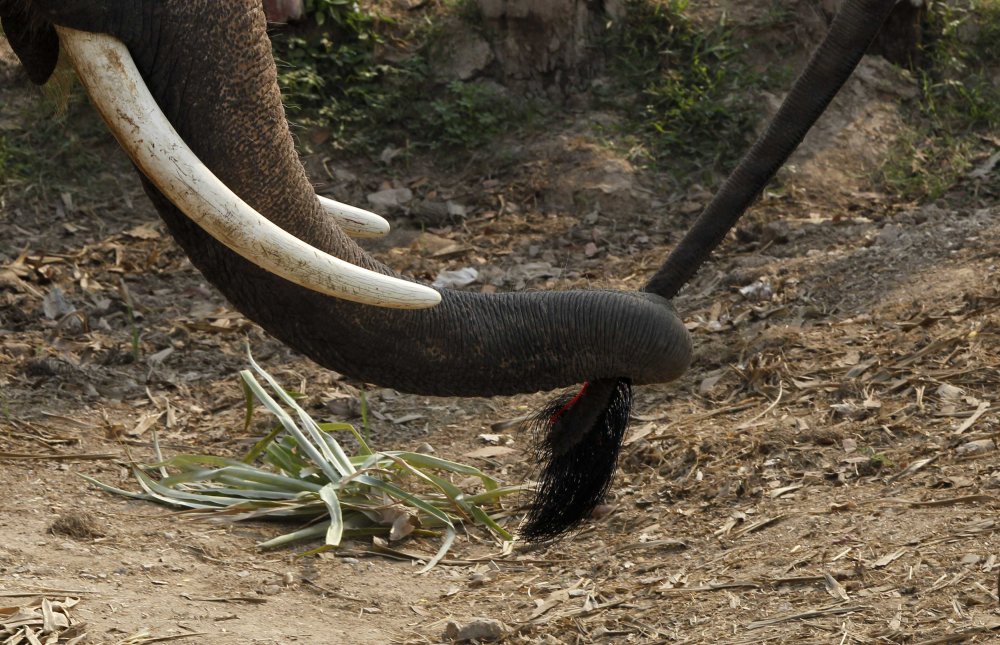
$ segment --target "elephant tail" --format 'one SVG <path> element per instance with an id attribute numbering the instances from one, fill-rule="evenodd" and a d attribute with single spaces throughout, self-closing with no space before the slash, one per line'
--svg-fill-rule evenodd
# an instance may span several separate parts
<path id="1" fill-rule="evenodd" d="M 588 382 L 576 393 L 566 393 L 556 398 L 528 421 L 535 434 L 536 459 L 542 466 L 533 505 L 520 534 L 531 541 L 555 538 L 589 515 L 605 496 L 611 485 L 624 435 L 628 425 L 632 402 L 631 382 L 627 378 L 603 379 Z"/>

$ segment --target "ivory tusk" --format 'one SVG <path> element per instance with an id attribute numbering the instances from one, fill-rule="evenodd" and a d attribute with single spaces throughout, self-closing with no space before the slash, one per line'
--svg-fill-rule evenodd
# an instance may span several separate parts
<path id="1" fill-rule="evenodd" d="M 374 213 L 318 195 L 319 202 L 325 212 L 335 218 L 342 229 L 351 237 L 366 238 L 383 236 L 389 232 L 391 226 L 384 218 Z"/>
<path id="2" fill-rule="evenodd" d="M 300 240 L 263 217 L 228 188 L 205 166 L 182 140 L 155 102 L 123 43 L 105 35 L 77 31 L 58 27 L 61 41 L 91 99 L 115 136 L 134 162 L 156 187 L 183 212 L 217 240 L 253 263 L 292 282 L 328 295 L 366 304 L 407 309 L 427 308 L 440 302 L 440 293 L 426 286 L 363 269 L 328 254 Z"/>

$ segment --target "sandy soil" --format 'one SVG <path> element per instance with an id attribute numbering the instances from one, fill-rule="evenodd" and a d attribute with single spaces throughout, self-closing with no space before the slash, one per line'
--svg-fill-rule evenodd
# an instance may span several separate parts
<path id="1" fill-rule="evenodd" d="M 246 449 L 267 424 L 242 432 L 242 395 L 237 379 L 246 342 L 269 371 L 304 393 L 317 416 L 351 422 L 358 389 L 279 345 L 225 305 L 163 232 L 129 165 L 83 101 L 73 101 L 64 122 L 52 121 L 50 103 L 18 74 L 7 52 L 0 63 L 0 134 L 37 153 L 38 173 L 0 188 L 0 540 L 0 606 L 26 606 L 36 598 L 80 600 L 67 611 L 93 643 L 144 643 L 163 638 L 216 643 L 442 643 L 447 621 L 500 620 L 509 643 L 985 643 L 1000 640 L 998 601 L 1000 477 L 996 396 L 1000 382 L 999 171 L 979 173 L 933 204 L 900 203 L 869 180 L 892 138 L 906 79 L 870 60 L 805 150 L 676 303 L 695 337 L 698 359 L 679 383 L 640 389 L 619 478 L 601 516 L 559 543 L 504 552 L 500 545 L 460 539 L 450 563 L 418 577 L 416 564 L 373 555 L 369 544 L 353 541 L 342 553 L 297 559 L 293 551 L 259 554 L 253 544 L 279 530 L 267 524 L 223 526 L 184 521 L 155 506 L 111 497 L 84 484 L 77 472 L 129 487 L 128 455 L 149 459 L 151 428 L 156 427 L 167 449 L 232 454 Z M 587 136 L 595 115 L 576 115 L 531 142 L 504 141 L 496 150 L 506 169 L 492 173 L 488 158 L 454 171 L 436 170 L 431 159 L 379 170 L 354 160 L 318 157 L 308 160 L 319 186 L 355 203 L 382 186 L 408 186 L 424 201 L 464 205 L 464 221 L 431 221 L 404 210 L 390 213 L 397 232 L 374 247 L 396 267 L 427 279 L 449 268 L 477 267 L 482 277 L 471 289 L 565 288 L 583 285 L 638 288 L 707 197 L 703 189 L 665 195 L 663 178 L 640 172 Z M 541 395 L 492 400 L 427 399 L 368 387 L 376 443 L 410 449 L 429 441 L 441 456 L 460 458 L 483 445 L 480 436 L 542 401 Z M 506 482 L 523 480 L 528 439 L 505 429 L 515 453 L 475 463 Z M 428 555 L 435 543 L 411 539 L 399 548 Z"/>

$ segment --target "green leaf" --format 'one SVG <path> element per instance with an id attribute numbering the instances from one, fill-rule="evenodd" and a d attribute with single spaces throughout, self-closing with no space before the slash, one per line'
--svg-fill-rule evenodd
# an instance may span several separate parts
<path id="1" fill-rule="evenodd" d="M 342 512 L 337 493 L 337 487 L 333 484 L 328 484 L 320 490 L 319 495 L 326 505 L 330 515 L 330 523 L 325 535 L 325 541 L 327 545 L 335 547 L 340 545 L 343 535 L 344 525 Z"/>
<path id="2" fill-rule="evenodd" d="M 261 439 L 255 443 L 242 459 L 244 463 L 251 463 L 257 459 L 265 452 L 268 447 L 281 432 L 283 426 L 277 425 L 266 435 Z M 252 400 L 252 394 L 249 387 L 246 382 L 241 380 L 242 385 L 244 390 L 247 394 L 248 400 Z M 253 409 L 252 405 L 248 404 L 247 409 L 248 413 L 252 415 Z M 249 428 L 249 419 L 247 419 L 244 428 L 244 432 L 247 432 Z"/>

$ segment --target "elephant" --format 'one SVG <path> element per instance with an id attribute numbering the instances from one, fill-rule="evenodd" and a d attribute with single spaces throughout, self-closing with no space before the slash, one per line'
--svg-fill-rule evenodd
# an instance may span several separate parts
<path id="1" fill-rule="evenodd" d="M 584 383 L 578 391 L 559 397 L 536 417 L 543 430 L 539 451 L 544 464 L 535 503 L 521 534 L 540 540 L 560 535 L 586 517 L 609 489 L 628 416 L 631 386 L 672 381 L 684 373 L 692 358 L 692 340 L 671 302 L 789 156 L 859 62 L 896 0 L 848 0 L 835 18 L 827 36 L 768 127 L 664 263 L 640 292 L 597 290 L 487 294 L 431 289 L 398 275 L 362 250 L 337 222 L 351 222 L 351 211 L 318 199 L 297 156 L 284 113 L 261 0 L 0 0 L 0 15 L 6 35 L 32 81 L 42 83 L 51 75 L 61 45 L 70 55 L 90 96 L 139 170 L 143 186 L 173 237 L 195 265 L 232 305 L 274 337 L 323 366 L 362 381 L 421 395 L 490 396 L 549 390 Z M 379 220 L 359 215 L 353 233 L 378 232 Z"/>

